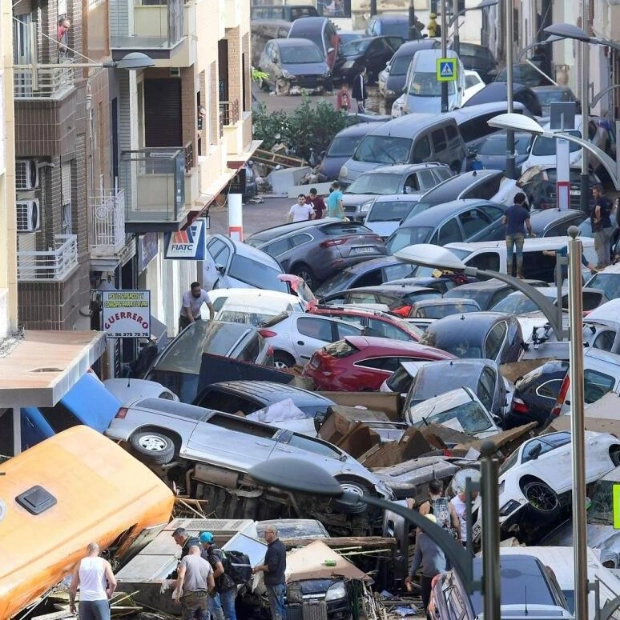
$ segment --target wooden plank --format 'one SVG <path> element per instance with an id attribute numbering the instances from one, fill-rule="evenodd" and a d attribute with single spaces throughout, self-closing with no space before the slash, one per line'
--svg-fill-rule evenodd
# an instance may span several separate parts
<path id="1" fill-rule="evenodd" d="M 63 610 L 65 611 L 54 612 L 42 615 L 34 616 L 30 620 L 62 620 L 70 618 L 76 618 L 77 616 L 73 614 L 68 610 Z"/>
<path id="2" fill-rule="evenodd" d="M 316 541 L 319 540 L 331 548 L 335 549 L 344 548 L 358 548 L 364 550 L 383 549 L 396 547 L 397 543 L 396 539 L 387 537 L 373 536 L 367 537 L 343 537 L 321 538 L 295 538 L 281 539 L 284 544 L 287 548 L 298 547 L 303 547 Z"/>

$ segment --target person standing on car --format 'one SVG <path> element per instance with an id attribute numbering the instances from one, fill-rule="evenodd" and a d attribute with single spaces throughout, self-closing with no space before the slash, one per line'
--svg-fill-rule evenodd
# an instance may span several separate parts
<path id="1" fill-rule="evenodd" d="M 208 614 L 208 601 L 209 593 L 214 590 L 215 586 L 211 564 L 201 557 L 201 545 L 192 544 L 189 548 L 188 553 L 180 562 L 178 570 L 178 576 L 174 596 L 174 601 L 181 604 L 183 612 L 182 616 L 183 620 L 207 620 Z"/>
<path id="2" fill-rule="evenodd" d="M 442 549 L 424 532 L 420 531 L 416 537 L 416 547 L 409 573 L 405 580 L 405 584 L 408 591 L 411 589 L 412 580 L 418 570 L 421 569 L 421 574 L 420 581 L 422 604 L 426 614 L 430 600 L 433 578 L 437 575 L 447 570 L 446 557 Z M 436 517 L 431 514 L 425 514 L 426 518 L 433 523 L 437 523 Z"/>
<path id="3" fill-rule="evenodd" d="M 81 620 L 109 620 L 111 616 L 109 600 L 115 591 L 117 584 L 110 563 L 99 556 L 100 550 L 98 543 L 90 543 L 87 547 L 87 555 L 77 563 L 73 573 L 70 589 L 70 612 L 75 615 L 75 600 L 78 586 L 80 591 L 79 616 Z"/>
<path id="4" fill-rule="evenodd" d="M 203 550 L 202 556 L 209 562 L 214 572 L 213 574 L 215 582 L 216 596 L 211 599 L 219 602 L 214 605 L 216 609 L 212 611 L 210 607 L 211 614 L 218 620 L 223 611 L 224 620 L 236 620 L 235 600 L 237 593 L 237 586 L 235 582 L 226 572 L 224 567 L 225 557 L 225 553 L 214 544 L 214 535 L 210 532 L 202 532 L 199 537 Z"/>
<path id="5" fill-rule="evenodd" d="M 598 263 L 596 268 L 604 268 L 610 264 L 611 252 L 611 236 L 613 232 L 613 228 L 611 222 L 612 203 L 604 194 L 603 186 L 599 184 L 595 184 L 592 189 L 592 194 L 595 201 L 590 213 L 590 220 L 593 233 L 595 250 L 597 254 Z"/>
<path id="6" fill-rule="evenodd" d="M 367 71 L 366 67 L 362 65 L 359 72 L 353 80 L 352 91 L 352 96 L 357 102 L 357 109 L 358 113 L 365 113 L 365 103 L 367 98 L 366 79 L 366 75 Z"/>
<path id="7" fill-rule="evenodd" d="M 345 217 L 343 202 L 343 195 L 340 189 L 340 185 L 338 181 L 334 181 L 332 184 L 330 193 L 327 199 L 327 217 L 339 218 L 344 221 Z"/>
<path id="8" fill-rule="evenodd" d="M 264 582 L 267 589 L 268 596 L 272 620 L 285 620 L 286 616 L 285 612 L 284 599 L 285 590 L 286 550 L 284 544 L 279 540 L 278 535 L 277 527 L 270 525 L 264 530 L 264 536 L 268 546 L 265 556 L 264 564 L 254 567 L 252 571 L 254 575 L 259 572 L 264 572 Z"/>
<path id="9" fill-rule="evenodd" d="M 179 318 L 179 332 L 196 321 L 201 319 L 201 308 L 204 302 L 207 306 L 210 313 L 210 319 L 213 320 L 214 316 L 214 307 L 208 294 L 201 286 L 201 282 L 193 282 L 190 287 L 190 290 L 185 292 L 182 299 L 182 306 Z"/>
<path id="10" fill-rule="evenodd" d="M 302 193 L 297 196 L 297 201 L 290 209 L 287 218 L 287 222 L 295 222 L 308 221 L 314 218 L 315 214 L 313 207 L 306 203 L 306 195 Z"/>
<path id="11" fill-rule="evenodd" d="M 529 236 L 534 237 L 535 235 L 532 231 L 530 220 L 530 213 L 524 205 L 526 197 L 522 192 L 518 192 L 514 198 L 514 204 L 507 209 L 502 219 L 502 224 L 505 225 L 505 236 L 507 252 L 507 274 L 514 276 L 513 265 L 513 252 L 516 247 L 516 276 L 523 280 L 523 248 L 525 237 L 525 229 L 527 229 Z"/>
<path id="12" fill-rule="evenodd" d="M 305 202 L 313 207 L 315 215 L 314 214 L 314 219 L 322 219 L 326 210 L 326 206 L 324 201 L 322 197 L 318 195 L 316 188 L 311 188 L 309 194 L 305 199 Z"/>

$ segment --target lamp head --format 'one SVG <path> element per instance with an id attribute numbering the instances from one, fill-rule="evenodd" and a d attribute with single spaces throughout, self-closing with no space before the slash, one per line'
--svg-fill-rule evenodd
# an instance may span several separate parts
<path id="1" fill-rule="evenodd" d="M 566 23 L 561 23 L 559 24 L 553 24 L 545 28 L 544 27 L 544 32 L 551 35 L 555 35 L 561 38 L 568 38 L 590 43 L 590 36 L 581 28 L 575 25 Z"/>
<path id="2" fill-rule="evenodd" d="M 115 68 L 127 70 L 136 70 L 153 67 L 155 64 L 152 58 L 145 54 L 140 52 L 131 52 L 118 61 L 114 63 Z"/>

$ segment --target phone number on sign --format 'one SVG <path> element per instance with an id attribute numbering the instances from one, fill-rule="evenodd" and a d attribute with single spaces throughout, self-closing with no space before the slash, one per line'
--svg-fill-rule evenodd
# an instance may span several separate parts
<path id="1" fill-rule="evenodd" d="M 150 334 L 147 332 L 140 333 L 132 332 L 108 332 L 108 337 L 113 338 L 121 338 L 125 337 L 136 338 L 148 338 Z"/>

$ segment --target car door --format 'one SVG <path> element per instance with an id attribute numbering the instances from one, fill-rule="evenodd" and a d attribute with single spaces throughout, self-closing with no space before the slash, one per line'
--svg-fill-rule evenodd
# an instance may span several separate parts
<path id="1" fill-rule="evenodd" d="M 491 220 L 480 209 L 474 208 L 459 213 L 458 218 L 459 223 L 463 231 L 463 236 L 466 241 L 471 242 L 479 240 L 479 237 L 487 230 L 491 223 Z"/>
<path id="2" fill-rule="evenodd" d="M 284 237 L 286 238 L 277 239 L 267 244 L 261 248 L 262 250 L 277 260 L 280 264 L 283 270 L 284 271 L 288 271 L 291 259 L 290 251 L 292 247 L 291 237 Z"/>
<path id="3" fill-rule="evenodd" d="M 207 241 L 207 250 L 203 264 L 203 275 L 202 284 L 206 291 L 214 288 L 225 288 L 219 283 L 228 271 L 234 250 L 234 246 L 225 238 L 221 236 L 216 236 Z"/>
<path id="4" fill-rule="evenodd" d="M 493 360 L 499 364 L 503 363 L 503 355 L 505 348 L 504 343 L 505 345 L 508 328 L 505 321 L 499 321 L 491 327 L 485 339 L 483 347 L 483 356 L 484 358 Z"/>
<path id="5" fill-rule="evenodd" d="M 334 320 L 329 317 L 315 316 L 300 316 L 295 318 L 295 328 L 291 332 L 292 343 L 297 357 L 304 363 L 320 348 L 336 340 L 336 330 L 332 329 Z"/>

